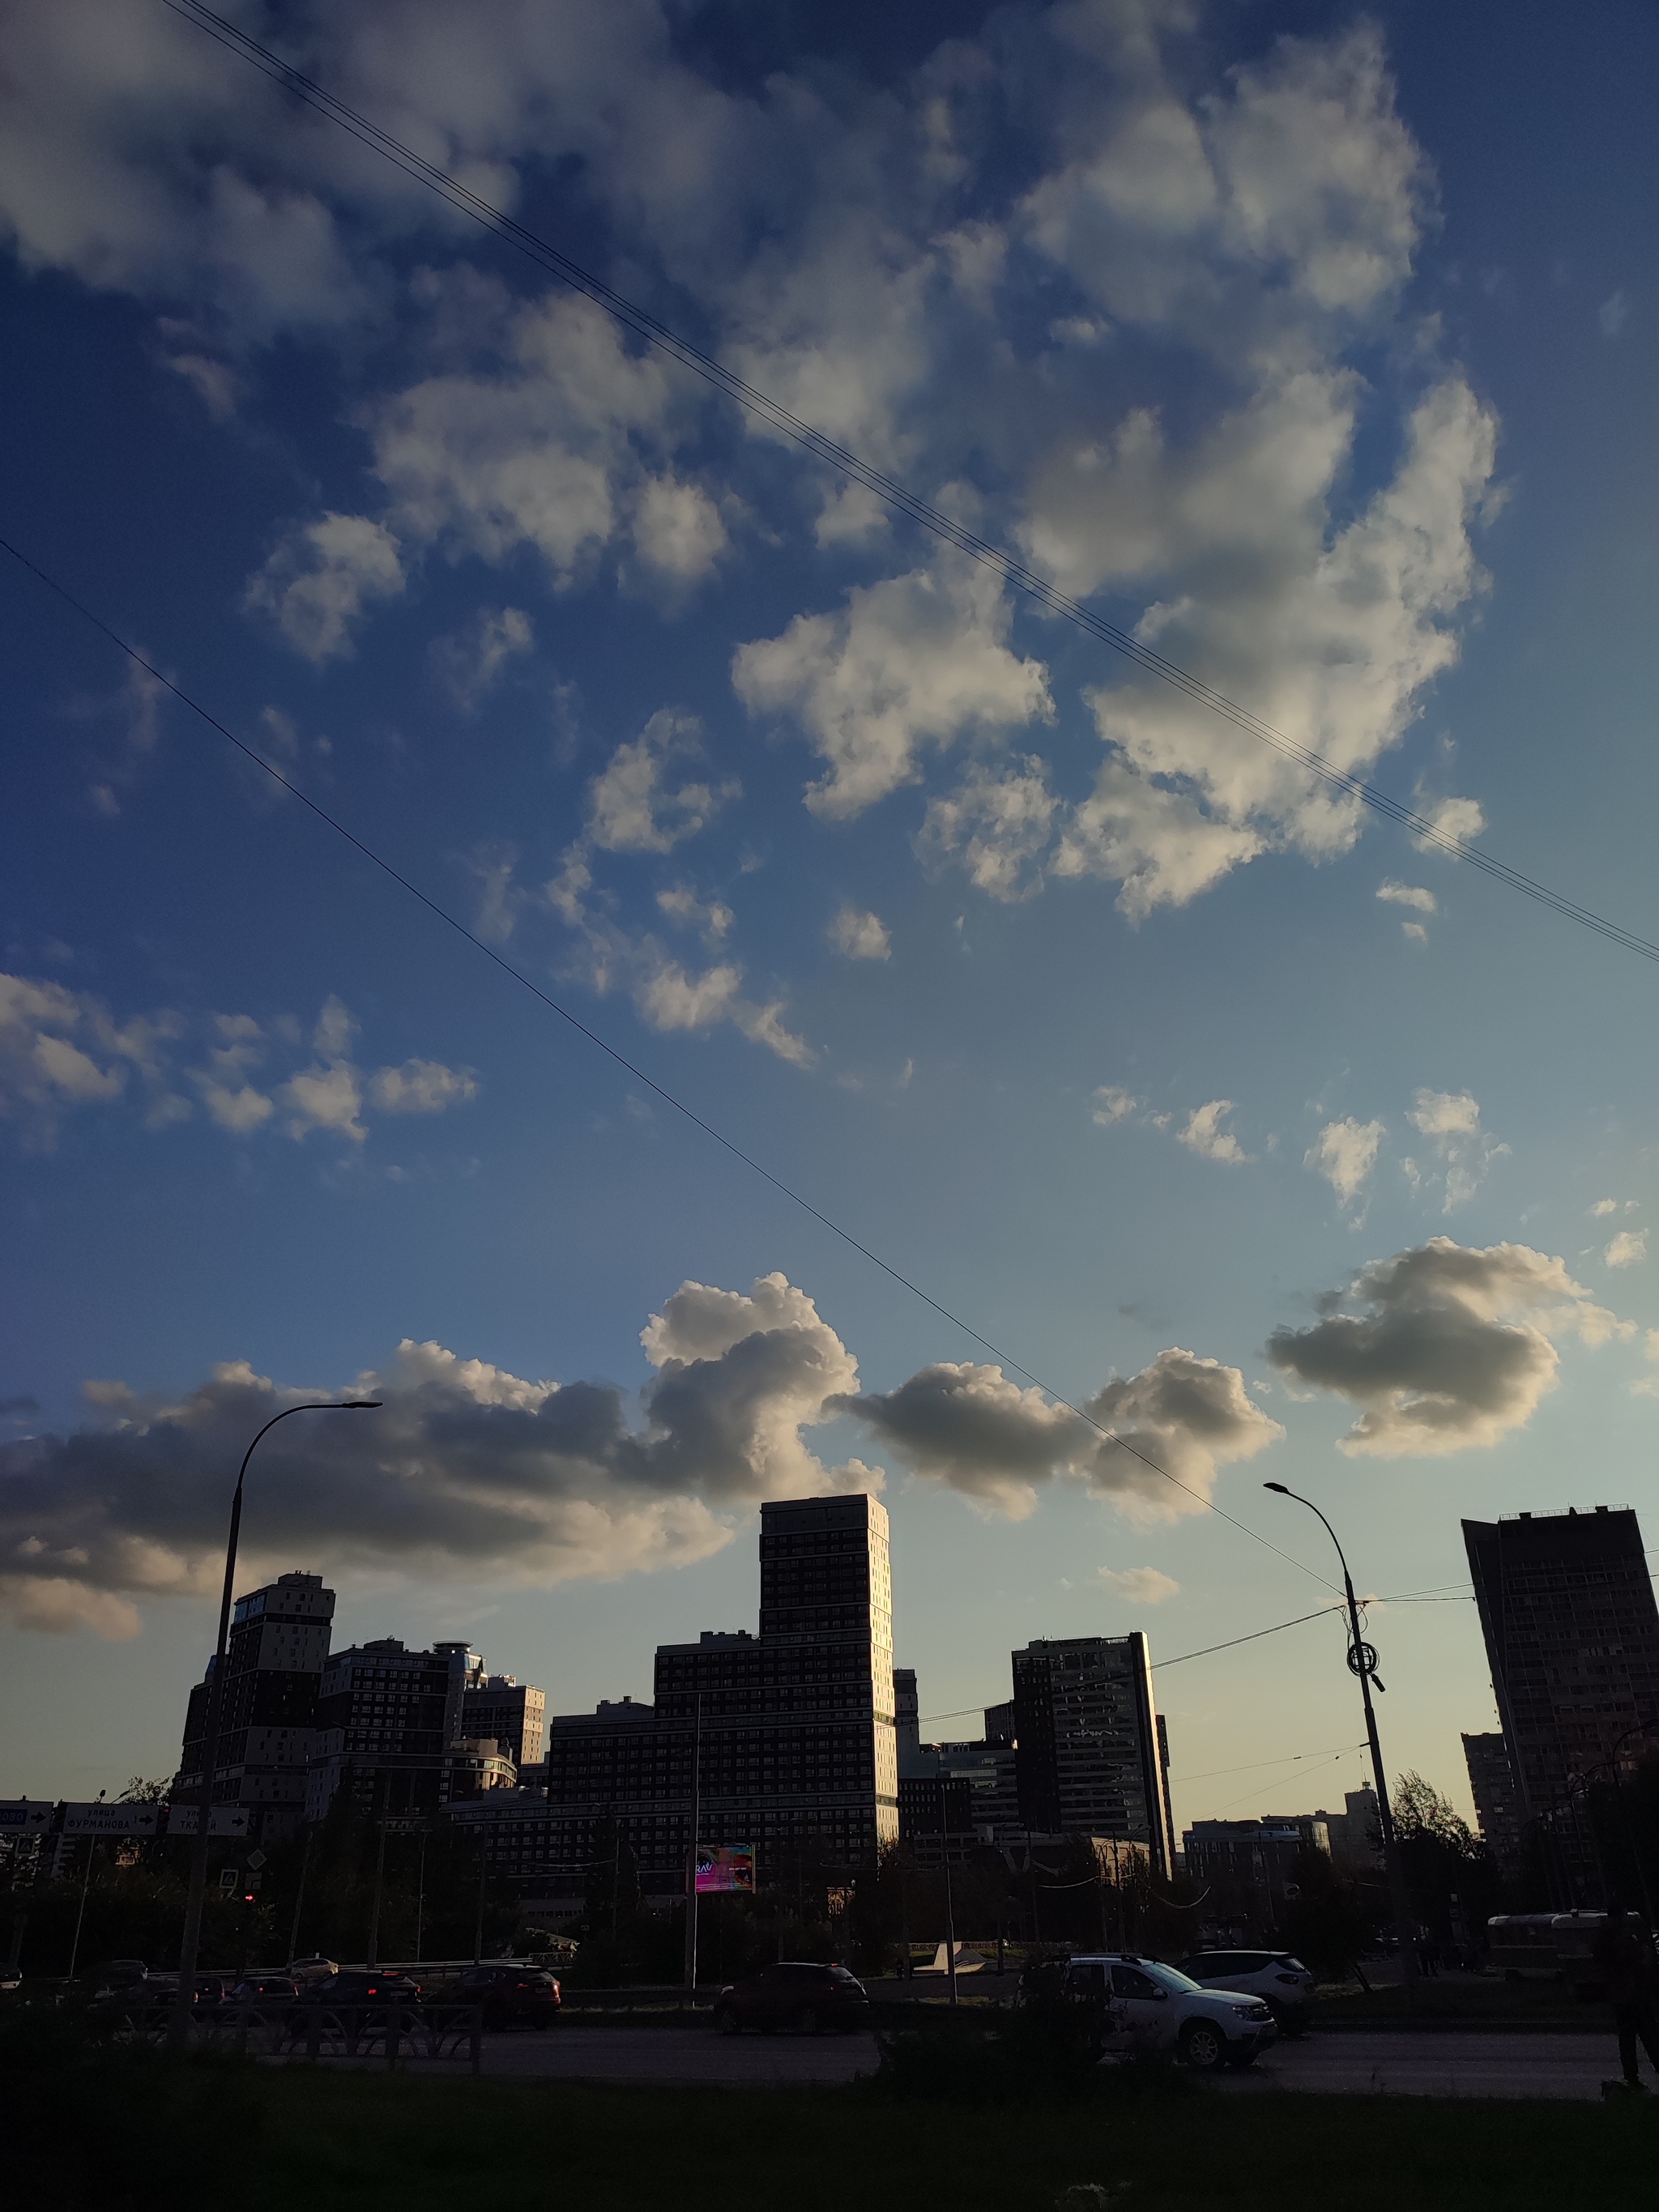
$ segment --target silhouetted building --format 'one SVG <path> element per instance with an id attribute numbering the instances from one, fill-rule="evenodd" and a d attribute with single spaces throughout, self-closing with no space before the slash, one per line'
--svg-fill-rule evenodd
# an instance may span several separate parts
<path id="1" fill-rule="evenodd" d="M 1523 1860 L 1525 1820 L 1507 1744 L 1501 1732 L 1463 1733 L 1462 1739 L 1479 1829 L 1504 1879 L 1512 1882 L 1520 1878 Z"/>
<path id="2" fill-rule="evenodd" d="M 307 1818 L 322 1819 L 343 1788 L 349 1788 L 361 1811 L 375 1815 L 432 1814 L 449 1800 L 454 1772 L 451 1762 L 462 1741 L 463 1700 L 467 1680 L 483 1663 L 465 1643 L 441 1642 L 428 1651 L 410 1651 L 396 1638 L 381 1638 L 333 1654 L 324 1670 L 318 1697 L 316 1746 L 307 1782 Z M 465 1761 L 460 1771 L 465 1780 L 473 1771 Z"/>
<path id="3" fill-rule="evenodd" d="M 1659 1615 L 1634 1511 L 1598 1506 L 1592 1511 L 1508 1516 L 1493 1523 L 1465 1521 L 1462 1525 L 1498 1708 L 1523 1817 L 1538 1824 L 1560 1904 L 1570 1906 L 1602 1903 L 1600 1868 L 1582 1799 L 1583 1784 L 1659 1726 Z"/>
<path id="4" fill-rule="evenodd" d="M 1345 1792 L 1344 1812 L 1336 1814 L 1320 1808 L 1311 1818 L 1325 1824 L 1331 1857 L 1340 1871 L 1351 1875 L 1364 1875 L 1383 1869 L 1378 1804 L 1375 1791 L 1368 1783 L 1357 1790 Z"/>
<path id="5" fill-rule="evenodd" d="M 901 1778 L 907 1770 L 907 1763 L 920 1752 L 919 1696 L 915 1670 L 908 1668 L 894 1669 L 894 1698 L 896 1759 Z"/>
<path id="6" fill-rule="evenodd" d="M 543 1769 L 520 1776 L 545 1787 L 540 1817 L 520 1796 L 460 1815 L 467 1822 L 500 1819 L 487 1848 L 555 1913 L 574 1908 L 599 1824 L 614 1824 L 636 1859 L 642 1895 L 663 1902 L 683 1894 L 695 1774 L 702 1844 L 755 1845 L 761 1882 L 777 1878 L 799 1859 L 850 1870 L 898 1836 L 898 1786 L 887 1512 L 877 1500 L 860 1493 L 763 1504 L 759 1631 L 704 1631 L 696 1642 L 658 1649 L 653 1704 L 609 1703 L 590 1715 L 551 1717 Z"/>
<path id="7" fill-rule="evenodd" d="M 481 1666 L 464 1688 L 461 1725 L 465 1738 L 495 1741 L 518 1769 L 538 1763 L 543 1759 L 545 1698 L 544 1692 L 510 1675 L 485 1675 Z"/>
<path id="8" fill-rule="evenodd" d="M 250 1832 L 272 1838 L 290 1832 L 305 1815 L 307 1767 L 314 1749 L 319 1685 L 328 1658 L 336 1593 L 325 1588 L 320 1575 L 289 1572 L 235 1601 L 227 1644 L 225 1689 L 211 1800 L 250 1808 Z M 180 1764 L 173 1794 L 184 1802 L 199 1803 L 208 1705 L 216 1660 L 210 1658 L 206 1676 L 190 1692 Z"/>
<path id="9" fill-rule="evenodd" d="M 1328 1836 L 1323 1819 L 1314 1815 L 1194 1821 L 1182 1837 L 1187 1875 L 1209 1889 L 1205 1911 L 1209 1921 L 1268 1939 L 1279 1929 L 1286 1905 L 1297 1886 L 1297 1876 L 1303 1853 L 1312 1850 L 1329 1855 Z"/>
<path id="10" fill-rule="evenodd" d="M 1146 1638 L 1136 1631 L 1124 1637 L 1038 1640 L 1012 1656 L 1019 1817 L 1026 1830 L 1054 1835 L 1082 1835 L 1143 1845 L 1155 1875 L 1167 1880 L 1174 1863 Z"/>

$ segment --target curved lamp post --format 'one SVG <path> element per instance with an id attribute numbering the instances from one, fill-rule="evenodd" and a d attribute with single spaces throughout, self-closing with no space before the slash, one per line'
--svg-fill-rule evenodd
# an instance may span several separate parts
<path id="1" fill-rule="evenodd" d="M 1336 1550 L 1342 1570 L 1351 1635 L 1347 1664 L 1359 1681 L 1378 1802 L 1379 1821 L 1390 1900 L 1400 1946 L 1403 1972 L 1408 1989 L 1418 1978 L 1415 1923 L 1412 1919 L 1396 1838 L 1370 1689 L 1373 1682 L 1380 1692 L 1384 1686 L 1376 1675 L 1377 1656 L 1374 1647 L 1363 1638 L 1354 1588 L 1342 1547 L 1328 1518 L 1316 1504 L 1279 1483 L 1269 1481 L 1263 1488 L 1302 1504 L 1319 1517 Z"/>
<path id="2" fill-rule="evenodd" d="M 381 1401 L 311 1401 L 288 1407 L 268 1421 L 255 1436 L 244 1455 L 232 1500 L 216 1656 L 210 1675 L 203 1749 L 203 1780 L 199 1793 L 198 1826 L 192 1852 L 175 2010 L 169 2040 L 177 2047 L 187 2039 L 192 2003 L 206 1878 L 213 1793 L 225 1694 L 226 1656 L 246 1475 L 255 1448 L 270 1429 L 291 1414 L 311 1410 L 377 1410 Z"/>

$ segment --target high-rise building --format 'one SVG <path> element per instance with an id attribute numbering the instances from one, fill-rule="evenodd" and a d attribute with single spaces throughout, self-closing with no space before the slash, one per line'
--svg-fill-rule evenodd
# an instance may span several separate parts
<path id="1" fill-rule="evenodd" d="M 1319 1808 L 1312 1817 L 1326 1825 L 1330 1855 L 1340 1871 L 1359 1878 L 1381 1869 L 1383 1866 L 1378 1803 L 1375 1790 L 1368 1783 L 1357 1790 L 1345 1792 L 1343 1811 L 1338 1814 Z"/>
<path id="2" fill-rule="evenodd" d="M 907 1771 L 910 1761 L 920 1753 L 919 1695 L 915 1669 L 896 1668 L 894 1671 L 894 1698 L 896 1757 L 901 1775 Z"/>
<path id="3" fill-rule="evenodd" d="M 316 1706 L 316 1745 L 307 1785 L 307 1819 L 324 1818 L 342 1787 L 349 1787 L 361 1811 L 398 1815 L 431 1814 L 452 1795 L 451 1755 L 461 1750 L 464 1697 L 468 1677 L 481 1672 L 483 1662 L 465 1643 L 442 1642 L 428 1651 L 409 1651 L 398 1638 L 381 1638 L 331 1655 L 322 1674 Z M 487 1770 L 488 1753 L 467 1754 L 463 1762 L 465 1795 L 475 1774 Z"/>
<path id="4" fill-rule="evenodd" d="M 1124 1637 L 1037 1640 L 1012 1656 L 1020 1818 L 1026 1829 L 1051 1835 L 1083 1835 L 1145 1846 L 1154 1874 L 1167 1880 L 1173 1863 L 1146 1638 L 1136 1631 Z"/>
<path id="5" fill-rule="evenodd" d="M 542 1761 L 545 1700 L 543 1690 L 518 1681 L 513 1675 L 484 1674 L 481 1664 L 475 1677 L 470 1677 L 463 1692 L 462 1732 L 465 1738 L 495 1741 L 518 1769 Z"/>
<path id="6" fill-rule="evenodd" d="M 1577 1784 L 1659 1729 L 1659 1615 L 1634 1511 L 1597 1506 L 1592 1512 L 1523 1513 L 1490 1523 L 1465 1521 L 1462 1526 L 1498 1709 L 1524 1818 L 1541 1824 L 1547 1859 L 1554 1869 L 1559 1901 L 1574 1905 L 1602 1902 L 1600 1868 Z"/>
<path id="7" fill-rule="evenodd" d="M 465 1821 L 485 1823 L 492 1862 L 556 1912 L 574 1908 L 596 1835 L 621 1836 L 637 1861 L 642 1894 L 663 1901 L 682 1894 L 695 1781 L 700 1844 L 755 1845 L 761 1881 L 781 1876 L 799 1856 L 850 1870 L 898 1835 L 898 1789 L 887 1513 L 877 1499 L 860 1493 L 763 1504 L 759 1631 L 707 1631 L 694 1643 L 659 1648 L 652 1703 L 604 1703 L 592 1714 L 549 1717 L 545 1765 L 520 1779 L 542 1783 L 547 1793 L 538 1809 L 520 1790 L 467 1811 Z"/>
<path id="8" fill-rule="evenodd" d="M 305 1815 L 307 1767 L 314 1749 L 319 1683 L 328 1659 L 335 1596 L 319 1575 L 292 1571 L 235 1600 L 225 1656 L 226 1680 L 212 1795 L 214 1803 L 246 1806 L 251 1811 L 250 1830 L 267 1838 L 289 1833 Z M 175 1795 L 181 1802 L 200 1803 L 208 1705 L 216 1660 L 210 1659 L 206 1675 L 191 1689 Z"/>
<path id="9" fill-rule="evenodd" d="M 1522 1868 L 1525 1821 L 1507 1744 L 1501 1732 L 1463 1733 L 1462 1739 L 1479 1830 L 1502 1875 L 1510 1881 L 1518 1878 Z"/>

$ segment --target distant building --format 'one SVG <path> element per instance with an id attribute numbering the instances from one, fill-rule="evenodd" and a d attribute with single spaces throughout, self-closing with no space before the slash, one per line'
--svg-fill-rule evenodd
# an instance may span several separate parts
<path id="1" fill-rule="evenodd" d="M 1369 1784 L 1345 1794 L 1344 1810 L 1340 1814 L 1320 1808 L 1311 1818 L 1325 1824 L 1330 1854 L 1338 1870 L 1350 1875 L 1365 1875 L 1383 1868 L 1377 1797 Z"/>
<path id="2" fill-rule="evenodd" d="M 1209 1888 L 1206 1913 L 1212 1922 L 1249 1929 L 1264 1940 L 1278 1931 L 1296 1888 L 1297 1871 L 1304 1851 L 1329 1851 L 1327 1826 L 1320 1816 L 1276 1816 L 1260 1819 L 1200 1820 L 1185 1831 L 1182 1839 L 1188 1876 Z"/>
<path id="3" fill-rule="evenodd" d="M 307 1772 L 315 1746 L 319 1685 L 328 1658 L 336 1596 L 319 1575 L 295 1571 L 235 1600 L 225 1656 L 226 1678 L 211 1801 L 249 1808 L 251 1832 L 274 1838 L 291 1832 L 306 1815 Z M 209 1698 L 216 1661 L 210 1658 L 205 1676 L 190 1692 L 179 1767 L 173 1794 L 183 1802 L 200 1803 Z"/>
<path id="4" fill-rule="evenodd" d="M 1014 1703 L 1011 1700 L 985 1708 L 983 1717 L 984 1737 L 988 1744 L 1013 1747 L 1016 1738 L 1016 1718 Z"/>
<path id="5" fill-rule="evenodd" d="M 1574 1907 L 1605 1902 L 1596 1850 L 1577 1786 L 1580 1779 L 1607 1766 L 1659 1726 L 1659 1616 L 1635 1512 L 1598 1506 L 1592 1511 L 1516 1515 L 1490 1523 L 1466 1521 L 1462 1526 L 1498 1708 L 1523 1820 L 1539 1824 L 1560 1904 Z"/>
<path id="6" fill-rule="evenodd" d="M 467 1680 L 482 1669 L 482 1661 L 465 1643 L 441 1642 L 428 1651 L 410 1651 L 396 1638 L 381 1638 L 331 1655 L 324 1671 L 317 1698 L 315 1748 L 307 1779 L 307 1818 L 325 1818 L 341 1790 L 348 1788 L 365 1814 L 431 1814 L 448 1802 L 458 1771 L 466 1790 L 479 1770 L 465 1757 L 459 1770 L 451 1765 L 463 1739 L 463 1704 Z"/>
<path id="7" fill-rule="evenodd" d="M 1080 1835 L 1145 1846 L 1153 1875 L 1167 1881 L 1174 1863 L 1146 1638 L 1135 1631 L 1124 1637 L 1038 1640 L 1012 1656 L 1019 1820 L 1025 1830 L 1052 1835 Z"/>
<path id="8" fill-rule="evenodd" d="M 1522 1870 L 1526 1821 L 1508 1747 L 1502 1732 L 1464 1733 L 1462 1739 L 1479 1831 L 1505 1881 L 1518 1881 Z"/>
<path id="9" fill-rule="evenodd" d="M 1014 1746 L 1010 1742 L 973 1740 L 922 1745 L 899 1782 L 900 1832 L 918 1864 L 960 1863 L 987 1845 L 1005 1846 L 1021 1834 Z"/>
<path id="10" fill-rule="evenodd" d="M 545 1695 L 540 1688 L 518 1682 L 513 1675 L 485 1675 L 481 1665 L 474 1677 L 469 1678 L 463 1692 L 461 1727 L 465 1738 L 495 1741 L 519 1770 L 543 1760 Z"/>
<path id="11" fill-rule="evenodd" d="M 695 1643 L 659 1648 L 650 1705 L 620 1699 L 586 1714 L 549 1718 L 544 1762 L 520 1777 L 543 1783 L 540 1813 L 518 1792 L 456 1814 L 489 1826 L 492 1860 L 556 1915 L 578 1909 L 595 1836 L 614 1826 L 638 1861 L 642 1895 L 665 1902 L 683 1894 L 695 1772 L 702 1844 L 754 1844 L 762 1882 L 778 1877 L 799 1856 L 850 1871 L 898 1836 L 898 1782 L 887 1513 L 877 1499 L 860 1493 L 763 1504 L 759 1631 L 705 1631 Z"/>
<path id="12" fill-rule="evenodd" d="M 915 1669 L 898 1668 L 894 1669 L 894 1690 L 896 1751 L 899 1775 L 906 1773 L 908 1763 L 920 1753 L 919 1697 Z"/>

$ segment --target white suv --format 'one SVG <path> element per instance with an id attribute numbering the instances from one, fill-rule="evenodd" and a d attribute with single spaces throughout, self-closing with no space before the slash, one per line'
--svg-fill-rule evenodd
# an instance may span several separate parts
<path id="1" fill-rule="evenodd" d="M 1180 1960 L 1176 1970 L 1200 1985 L 1257 1996 L 1269 2005 L 1285 2034 L 1304 2033 L 1310 2022 L 1315 1983 L 1314 1977 L 1297 1958 L 1284 1951 L 1241 1950 L 1208 1950 Z"/>
<path id="2" fill-rule="evenodd" d="M 1143 2048 L 1176 2055 L 1194 2072 L 1213 2072 L 1226 2065 L 1248 2067 L 1276 2037 L 1278 2028 L 1270 2008 L 1255 1994 L 1205 1988 L 1172 1967 L 1137 1954 L 1073 1955 L 1066 1966 L 1065 1984 L 1067 1994 L 1103 2006 L 1108 2022 L 1104 2047 L 1110 2051 Z"/>

